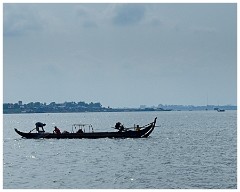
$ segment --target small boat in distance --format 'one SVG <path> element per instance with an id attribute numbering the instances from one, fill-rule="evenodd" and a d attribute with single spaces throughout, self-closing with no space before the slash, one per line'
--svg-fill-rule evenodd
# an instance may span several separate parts
<path id="1" fill-rule="evenodd" d="M 118 123 L 116 123 L 115 129 L 119 129 L 118 130 L 117 132 L 94 132 L 91 125 L 90 125 L 89 129 L 90 131 L 90 127 L 92 132 L 84 132 L 80 127 L 85 125 L 87 124 L 74 124 L 74 126 L 78 125 L 79 126 L 79 130 L 76 132 L 74 132 L 73 128 L 71 133 L 67 132 L 64 132 L 60 134 L 52 133 L 45 132 L 31 133 L 31 130 L 29 133 L 23 132 L 20 131 L 15 128 L 16 133 L 17 133 L 24 138 L 29 139 L 42 139 L 40 138 L 51 139 L 55 138 L 58 139 L 81 139 L 85 138 L 87 139 L 108 138 L 145 138 L 149 136 L 152 132 L 154 129 L 156 125 L 156 121 L 157 117 L 156 117 L 153 122 L 141 127 L 139 126 L 131 128 L 125 128 L 122 126 L 116 127 Z"/>
<path id="2" fill-rule="evenodd" d="M 225 110 L 223 109 L 221 109 L 217 107 L 213 109 L 219 112 L 225 112 Z"/>

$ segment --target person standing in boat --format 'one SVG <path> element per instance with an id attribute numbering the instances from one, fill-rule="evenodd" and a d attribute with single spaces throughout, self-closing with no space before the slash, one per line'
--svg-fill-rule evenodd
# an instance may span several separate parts
<path id="1" fill-rule="evenodd" d="M 36 130 L 38 133 L 41 132 L 45 132 L 45 131 L 43 127 L 47 125 L 46 124 L 39 122 L 38 122 L 34 125 L 36 125 Z M 40 131 L 39 127 L 40 129 L 41 127 L 42 131 Z"/>
<path id="2" fill-rule="evenodd" d="M 53 133 L 57 134 L 61 134 L 61 132 L 59 128 L 58 129 L 56 125 L 54 128 L 55 128 L 53 132 Z"/>

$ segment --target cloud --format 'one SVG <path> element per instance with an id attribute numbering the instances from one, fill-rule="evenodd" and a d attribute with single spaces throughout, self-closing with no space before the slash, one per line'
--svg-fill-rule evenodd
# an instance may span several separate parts
<path id="1" fill-rule="evenodd" d="M 87 7 L 89 5 L 80 4 L 75 8 L 74 13 L 76 17 L 76 22 L 78 26 L 81 26 L 85 28 L 94 28 L 98 27 L 99 19 L 101 16 L 99 12 L 99 10 L 92 9 Z"/>
<path id="2" fill-rule="evenodd" d="M 151 19 L 149 23 L 150 23 L 151 26 L 157 27 L 161 27 L 163 24 L 163 23 L 160 19 L 156 18 L 152 18 L 154 19 Z"/>
<path id="3" fill-rule="evenodd" d="M 75 9 L 75 14 L 79 17 L 85 17 L 89 16 L 88 11 L 88 9 L 82 6 L 77 6 Z"/>
<path id="4" fill-rule="evenodd" d="M 145 6 L 141 4 L 122 4 L 124 5 L 117 6 L 116 9 L 116 14 L 113 18 L 113 22 L 115 25 L 122 26 L 127 26 L 136 24 L 140 23 L 143 18 L 144 18 L 145 12 Z"/>
<path id="5" fill-rule="evenodd" d="M 31 31 L 37 31 L 42 28 L 41 21 L 39 20 L 39 16 L 35 9 L 31 9 L 32 7 L 31 5 L 25 6 L 21 6 L 14 4 L 8 4 L 4 6 L 3 23 L 4 27 L 3 28 L 3 32 L 5 36 L 18 35 L 23 35 Z"/>
<path id="6" fill-rule="evenodd" d="M 33 100 L 36 98 L 43 99 L 44 95 L 36 95 L 38 86 L 48 90 L 55 90 L 56 95 L 47 94 L 45 103 L 52 99 L 67 98 L 72 91 L 76 92 L 76 98 L 80 95 L 88 100 L 102 98 L 101 102 L 116 106 L 123 105 L 136 105 L 135 93 L 139 93 L 139 103 L 146 103 L 155 99 L 161 102 L 181 102 L 178 97 L 171 101 L 172 96 L 175 90 L 179 90 L 179 84 L 187 85 L 183 91 L 197 93 L 201 95 L 209 86 L 214 94 L 225 91 L 221 96 L 229 101 L 229 92 L 224 86 L 219 90 L 213 82 L 224 85 L 228 83 L 228 88 L 233 90 L 232 99 L 235 103 L 236 87 L 236 41 L 237 37 L 236 30 L 236 5 L 215 5 L 181 4 L 86 4 L 4 4 L 4 89 L 4 99 L 10 101 L 25 97 Z M 149 85 L 155 85 L 153 98 L 144 97 L 141 90 L 152 91 Z M 33 78 L 36 72 L 43 74 L 44 78 Z M 119 93 L 118 99 L 111 95 L 108 90 Z M 192 87 L 192 82 L 199 82 L 197 90 Z M 186 98 L 186 103 L 192 103 L 191 98 Z M 170 86 L 172 90 L 162 93 L 158 90 L 169 90 Z M 36 90 L 29 94 L 28 89 Z M 129 96 L 124 95 L 125 89 Z M 18 89 L 24 86 L 24 91 Z M 81 93 L 84 88 L 86 94 Z M 161 98 L 155 96 L 160 94 Z"/>
<path id="7" fill-rule="evenodd" d="M 196 34 L 216 34 L 217 32 L 217 30 L 215 28 L 211 27 L 192 27 L 191 30 Z"/>

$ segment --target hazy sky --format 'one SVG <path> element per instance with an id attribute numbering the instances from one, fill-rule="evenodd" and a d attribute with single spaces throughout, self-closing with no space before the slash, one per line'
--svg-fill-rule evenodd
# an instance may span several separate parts
<path id="1" fill-rule="evenodd" d="M 138 107 L 142 105 L 151 106 L 161 104 L 203 105 L 210 104 L 220 105 L 227 104 L 237 105 L 237 4 L 156 4 L 4 4 L 3 22 L 4 26 L 3 31 L 4 35 L 3 40 L 3 102 L 16 102 L 21 100 L 25 103 L 38 101 L 49 103 L 53 101 L 60 103 L 70 101 L 100 102 L 103 106 L 118 107 Z"/>

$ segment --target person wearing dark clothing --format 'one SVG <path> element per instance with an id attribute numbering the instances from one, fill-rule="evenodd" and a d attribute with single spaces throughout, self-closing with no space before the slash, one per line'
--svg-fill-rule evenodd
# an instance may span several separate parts
<path id="1" fill-rule="evenodd" d="M 55 128 L 53 132 L 53 133 L 60 134 L 61 134 L 61 133 L 60 129 L 55 126 L 54 128 Z"/>
<path id="2" fill-rule="evenodd" d="M 45 131 L 43 127 L 47 125 L 46 124 L 39 122 L 38 122 L 34 125 L 36 125 L 36 127 L 37 132 L 46 132 Z M 40 129 L 41 127 L 42 131 L 40 131 L 39 127 Z"/>
<path id="3" fill-rule="evenodd" d="M 117 122 L 115 126 L 115 129 L 118 129 L 120 133 L 121 132 L 124 130 L 124 126 L 119 122 Z"/>
<path id="4" fill-rule="evenodd" d="M 83 131 L 84 130 L 80 129 L 75 133 L 83 133 Z"/>
<path id="5" fill-rule="evenodd" d="M 114 128 L 119 130 L 121 125 L 120 121 L 119 123 L 118 121 L 115 126 L 116 127 Z"/>

